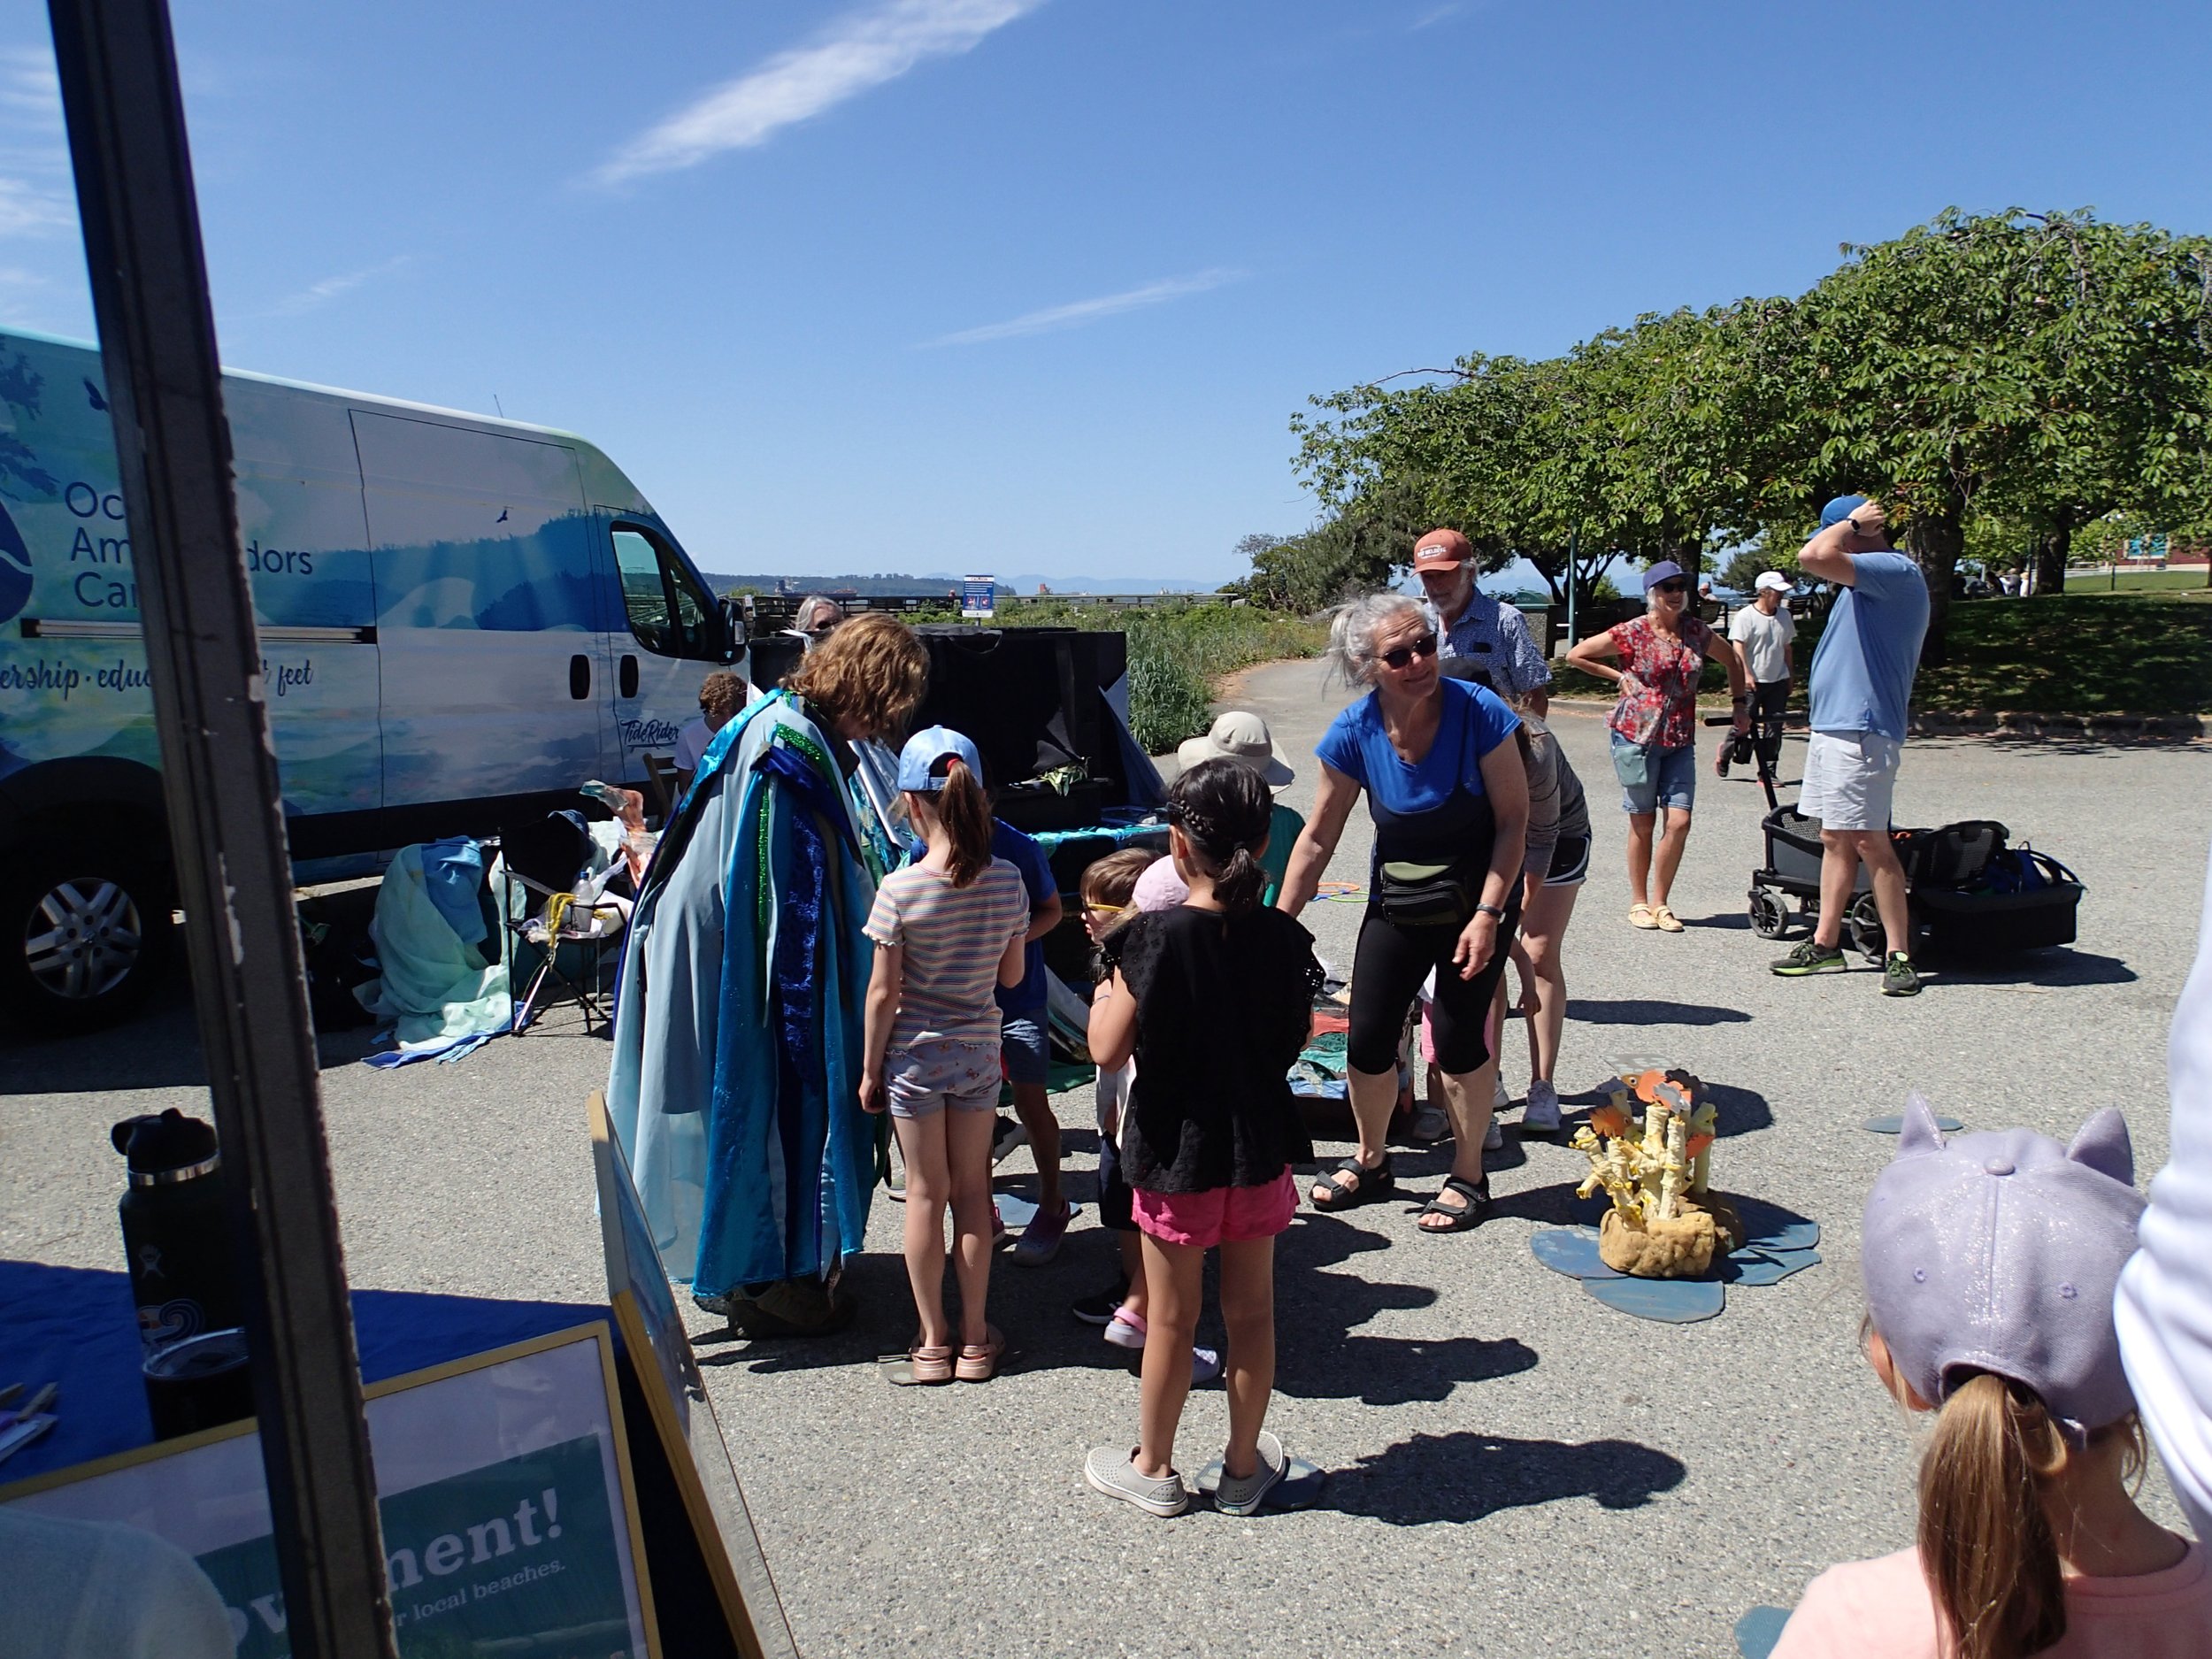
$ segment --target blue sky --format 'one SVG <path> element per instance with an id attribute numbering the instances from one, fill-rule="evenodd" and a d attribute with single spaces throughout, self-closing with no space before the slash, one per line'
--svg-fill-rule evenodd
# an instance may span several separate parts
<path id="1" fill-rule="evenodd" d="M 640 483 L 709 570 L 988 570 L 1225 580 L 1240 534 L 1296 531 L 1312 514 L 1290 470 L 1286 419 L 1310 394 L 1479 349 L 1547 354 L 1640 311 L 1804 288 L 1835 263 L 1839 242 L 1889 236 L 1943 207 L 2078 206 L 2194 231 L 2212 228 L 2212 179 L 2188 136 L 2212 48 L 2212 8 L 2198 4 L 1456 4 L 1432 0 L 864 0 L 770 4 L 322 4 L 173 0 L 221 343 L 240 367 L 565 426 L 592 436 Z M 91 332 L 42 6 L 10 0 L 0 12 L 0 321 L 82 337 Z"/>

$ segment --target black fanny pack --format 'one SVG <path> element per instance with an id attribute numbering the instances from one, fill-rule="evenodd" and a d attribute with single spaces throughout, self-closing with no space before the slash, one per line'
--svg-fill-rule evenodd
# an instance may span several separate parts
<path id="1" fill-rule="evenodd" d="M 1394 860 L 1378 864 L 1373 896 L 1376 903 L 1388 921 L 1400 926 L 1463 927 L 1474 914 L 1487 865 L 1487 859 L 1479 867 L 1463 861 L 1448 864 Z"/>

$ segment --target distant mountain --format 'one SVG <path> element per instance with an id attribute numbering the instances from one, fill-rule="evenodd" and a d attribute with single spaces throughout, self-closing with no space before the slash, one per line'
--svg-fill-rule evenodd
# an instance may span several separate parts
<path id="1" fill-rule="evenodd" d="M 710 586 L 719 594 L 747 587 L 771 593 L 780 588 L 792 593 L 843 592 L 864 597 L 934 596 L 957 592 L 964 577 L 959 573 L 934 572 L 918 576 L 899 573 L 803 575 L 705 573 Z M 1217 584 L 1171 580 L 1112 579 L 1078 575 L 1056 577 L 1028 573 L 995 577 L 999 595 L 1010 597 L 1034 595 L 1041 584 L 1055 594 L 1129 595 L 1166 592 L 1210 593 Z"/>

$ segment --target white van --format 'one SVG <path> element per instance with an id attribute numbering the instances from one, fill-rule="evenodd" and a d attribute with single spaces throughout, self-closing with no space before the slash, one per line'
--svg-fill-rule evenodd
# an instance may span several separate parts
<path id="1" fill-rule="evenodd" d="M 223 387 L 291 851 L 304 879 L 374 870 L 377 853 L 445 834 L 486 834 L 579 803 L 578 785 L 595 778 L 643 786 L 648 755 L 667 756 L 710 669 L 743 664 L 742 619 L 721 605 L 637 488 L 593 444 L 564 432 L 228 372 Z M 31 1027 L 96 1022 L 134 1001 L 163 955 L 174 896 L 131 549 L 97 349 L 73 342 L 0 331 L 0 1015 Z"/>

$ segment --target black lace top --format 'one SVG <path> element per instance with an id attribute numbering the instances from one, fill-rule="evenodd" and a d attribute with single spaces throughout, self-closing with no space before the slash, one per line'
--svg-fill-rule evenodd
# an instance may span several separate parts
<path id="1" fill-rule="evenodd" d="M 1122 1166 L 1131 1187 L 1164 1194 L 1266 1185 L 1314 1154 L 1286 1078 L 1310 1031 L 1312 1002 L 1324 977 L 1305 927 L 1280 911 L 1265 908 L 1234 917 L 1185 906 L 1138 917 L 1108 940 L 1104 949 L 1110 963 L 1119 967 L 1137 1004 L 1136 1077 L 1121 1145 Z"/>

